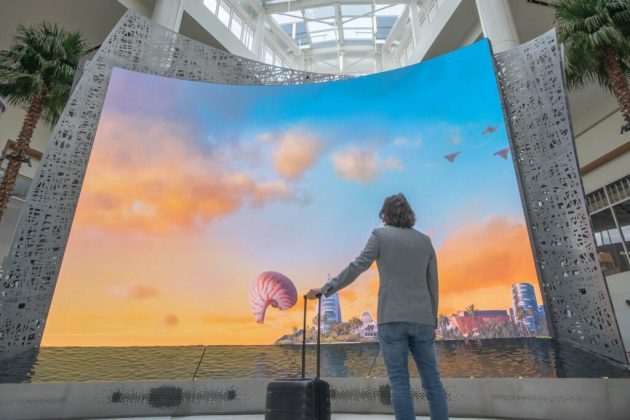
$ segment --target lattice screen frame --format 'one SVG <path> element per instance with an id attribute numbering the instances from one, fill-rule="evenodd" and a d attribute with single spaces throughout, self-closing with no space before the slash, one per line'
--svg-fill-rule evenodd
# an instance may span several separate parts
<path id="1" fill-rule="evenodd" d="M 189 80 L 237 84 L 300 84 L 339 80 L 340 76 L 315 74 L 276 67 L 235 56 L 202 44 L 170 31 L 133 12 L 127 12 L 85 68 L 53 132 L 49 145 L 32 182 L 1 277 L 0 294 L 0 360 L 39 346 L 52 298 L 112 70 L 116 67 L 152 74 Z M 597 260 L 576 159 L 562 76 L 562 68 L 555 36 L 552 32 L 514 50 L 495 56 L 512 145 L 536 260 L 539 265 L 540 281 L 549 319 L 556 336 L 619 361 L 625 361 L 625 354 L 604 280 Z M 559 178 L 549 177 L 544 185 L 538 174 L 544 169 L 547 175 L 558 173 L 561 168 L 565 171 Z M 561 202 L 570 204 L 573 211 L 550 211 L 551 206 Z M 575 283 L 587 289 L 587 299 L 583 299 Z M 547 230 L 548 225 L 561 220 L 567 224 Z M 561 238 L 567 248 L 551 245 Z M 580 311 L 584 314 L 576 325 L 574 315 Z M 570 311 L 572 317 L 564 319 L 562 310 Z M 579 262 L 569 269 L 567 264 L 576 258 Z M 600 324 L 609 326 L 604 332 L 597 328 Z M 568 271 L 568 278 L 559 277 Z M 545 204 L 538 208 L 538 200 Z"/>
<path id="2" fill-rule="evenodd" d="M 561 49 L 554 29 L 516 48 L 495 55 L 496 68 L 516 171 L 539 277 L 547 318 L 554 338 L 568 342 L 623 363 L 628 361 L 605 279 L 598 258 L 577 159 L 570 117 Z"/>

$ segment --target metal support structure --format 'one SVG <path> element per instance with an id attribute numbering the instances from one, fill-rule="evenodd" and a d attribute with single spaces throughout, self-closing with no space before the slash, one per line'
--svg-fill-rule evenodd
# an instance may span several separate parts
<path id="1" fill-rule="evenodd" d="M 535 259 L 539 274 L 539 281 L 547 315 L 554 337 L 623 363 L 628 361 L 605 280 L 599 263 L 577 160 L 566 93 L 563 66 L 560 47 L 554 30 L 516 48 L 495 55 L 498 76 L 513 155 Z"/>
<path id="2" fill-rule="evenodd" d="M 152 18 L 155 22 L 175 32 L 179 31 L 183 14 L 183 0 L 156 0 L 154 8 Z"/>
<path id="3" fill-rule="evenodd" d="M 278 13 L 283 13 L 299 11 L 303 9 L 324 7 L 338 4 L 338 0 L 278 0 L 274 1 L 268 1 L 264 3 L 264 7 L 269 14 Z M 409 0 L 373 0 L 374 3 L 380 5 L 388 5 L 405 3 Z M 366 4 L 366 0 L 344 0 L 343 4 L 351 5 L 355 4 L 362 5 Z"/>

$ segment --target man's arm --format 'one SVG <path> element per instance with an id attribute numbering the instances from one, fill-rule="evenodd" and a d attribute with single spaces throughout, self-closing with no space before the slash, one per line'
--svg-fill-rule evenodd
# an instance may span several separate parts
<path id="1" fill-rule="evenodd" d="M 427 268 L 427 283 L 431 301 L 434 321 L 434 325 L 437 326 L 438 303 L 439 303 L 438 284 L 437 259 L 435 251 L 431 245 L 432 253 Z"/>
<path id="2" fill-rule="evenodd" d="M 373 231 L 368 241 L 360 255 L 351 263 L 337 276 L 332 279 L 322 287 L 321 292 L 327 297 L 337 292 L 351 283 L 362 273 L 367 270 L 374 261 L 379 255 L 380 246 L 378 236 Z"/>

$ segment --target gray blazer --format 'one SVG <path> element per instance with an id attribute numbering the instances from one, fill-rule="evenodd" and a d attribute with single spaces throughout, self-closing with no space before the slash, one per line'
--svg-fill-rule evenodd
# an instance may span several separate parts
<path id="1" fill-rule="evenodd" d="M 340 273 L 323 286 L 322 291 L 326 297 L 330 296 L 351 283 L 376 260 L 380 281 L 378 297 L 378 324 L 394 322 L 413 322 L 437 326 L 438 296 L 438 282 L 436 254 L 429 237 L 412 228 L 385 227 L 374 229 L 362 253 Z"/>

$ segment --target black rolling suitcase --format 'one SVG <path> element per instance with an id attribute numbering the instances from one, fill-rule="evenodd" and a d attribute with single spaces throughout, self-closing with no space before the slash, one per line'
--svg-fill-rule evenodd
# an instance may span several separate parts
<path id="1" fill-rule="evenodd" d="M 317 320 L 318 324 L 316 357 L 317 367 L 315 379 L 305 379 L 306 322 L 307 300 L 304 295 L 304 315 L 302 353 L 302 372 L 301 379 L 277 379 L 267 385 L 265 420 L 331 420 L 330 388 L 328 383 L 320 379 L 320 335 L 321 313 L 321 296 L 318 297 L 318 313 Z"/>

